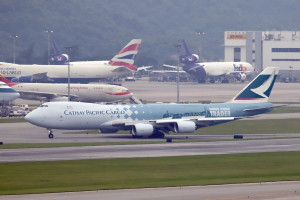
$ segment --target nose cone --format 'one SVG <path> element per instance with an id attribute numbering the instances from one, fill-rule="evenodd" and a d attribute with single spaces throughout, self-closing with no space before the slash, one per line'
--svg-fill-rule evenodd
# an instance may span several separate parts
<path id="1" fill-rule="evenodd" d="M 13 98 L 16 99 L 20 97 L 20 95 L 17 91 L 15 94 L 14 92 Z"/>
<path id="2" fill-rule="evenodd" d="M 35 110 L 34 110 L 26 115 L 24 118 L 26 121 L 32 124 L 39 126 L 41 126 L 42 121 L 43 123 L 43 119 L 42 117 L 39 113 L 39 110 L 37 109 Z"/>

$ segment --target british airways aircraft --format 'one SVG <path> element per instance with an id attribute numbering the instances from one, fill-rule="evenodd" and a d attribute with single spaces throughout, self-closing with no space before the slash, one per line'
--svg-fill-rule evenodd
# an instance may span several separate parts
<path id="1" fill-rule="evenodd" d="M 205 82 L 205 78 L 208 77 L 212 77 L 211 82 L 214 82 L 214 77 L 231 75 L 235 76 L 238 80 L 244 81 L 246 78 L 247 74 L 253 73 L 254 69 L 252 65 L 246 62 L 205 62 L 199 63 L 199 56 L 196 54 L 191 54 L 191 53 L 188 48 L 186 43 L 183 39 L 183 45 L 185 50 L 185 54 L 180 56 L 179 58 L 180 62 L 184 64 L 182 68 L 185 71 L 193 76 L 197 77 L 199 83 L 200 82 Z"/>
<path id="2" fill-rule="evenodd" d="M 279 68 L 269 67 L 262 72 L 230 101 L 225 103 L 207 104 L 150 104 L 128 105 L 101 105 L 88 103 L 72 102 L 50 102 L 42 104 L 39 108 L 26 115 L 25 119 L 29 122 L 35 125 L 49 129 L 49 138 L 53 138 L 53 134 L 52 129 L 81 130 L 91 130 L 98 129 L 103 133 L 113 133 L 119 130 L 131 130 L 131 134 L 136 137 L 163 137 L 165 133 L 172 131 L 176 133 L 192 133 L 199 128 L 215 125 L 239 119 L 243 117 L 251 116 L 267 112 L 272 110 L 274 106 L 267 101 L 269 97 L 279 70 Z"/>
<path id="3" fill-rule="evenodd" d="M 131 74 L 137 70 L 137 67 L 133 65 L 135 56 L 138 52 L 141 43 L 141 39 L 133 39 L 117 54 L 109 61 L 90 61 L 70 62 L 70 75 L 72 83 L 87 83 L 109 78 L 116 78 L 127 74 Z M 68 65 L 23 65 L 1 62 L 0 63 L 0 73 L 4 75 L 8 80 L 15 82 L 39 82 L 68 83 Z"/>
<path id="4" fill-rule="evenodd" d="M 12 101 L 18 98 L 20 95 L 17 91 L 11 88 L 6 84 L 4 82 L 0 81 L 0 103 L 4 103 Z"/>

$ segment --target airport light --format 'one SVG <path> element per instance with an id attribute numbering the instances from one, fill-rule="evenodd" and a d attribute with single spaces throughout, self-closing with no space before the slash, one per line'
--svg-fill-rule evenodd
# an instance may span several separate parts
<path id="1" fill-rule="evenodd" d="M 46 30 L 43 32 L 47 33 L 48 41 L 48 66 L 50 63 L 50 34 L 54 33 L 54 31 L 52 30 Z"/>
<path id="2" fill-rule="evenodd" d="M 201 39 L 201 35 L 204 35 L 206 33 L 202 31 L 197 31 L 195 32 L 196 36 L 199 36 L 199 61 L 200 63 L 203 59 L 202 58 L 202 52 L 201 47 L 202 49 Z"/>
<path id="3" fill-rule="evenodd" d="M 16 51 L 15 49 L 16 45 L 16 39 L 20 36 L 16 35 L 11 35 L 11 36 L 13 39 L 13 63 L 15 63 Z"/>
<path id="4" fill-rule="evenodd" d="M 177 103 L 181 102 L 180 101 L 179 96 L 179 68 L 180 62 L 179 58 L 180 54 L 180 50 L 182 45 L 181 44 L 178 44 L 174 45 L 176 48 L 178 52 L 178 58 L 177 73 L 177 77 L 176 81 L 177 85 Z"/>
<path id="5" fill-rule="evenodd" d="M 69 55 L 68 64 L 68 101 L 70 101 L 71 100 L 70 95 L 70 59 L 71 61 L 70 54 L 71 50 L 72 52 L 73 47 L 65 47 L 66 50 L 68 55 Z"/>

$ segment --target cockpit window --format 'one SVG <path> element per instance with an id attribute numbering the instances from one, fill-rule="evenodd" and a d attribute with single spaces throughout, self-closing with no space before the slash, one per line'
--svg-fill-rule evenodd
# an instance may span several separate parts
<path id="1" fill-rule="evenodd" d="M 44 104 L 39 107 L 47 107 L 49 106 Z"/>

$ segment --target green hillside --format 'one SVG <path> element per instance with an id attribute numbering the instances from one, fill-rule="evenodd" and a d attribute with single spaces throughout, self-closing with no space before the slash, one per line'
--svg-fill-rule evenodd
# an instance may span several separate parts
<path id="1" fill-rule="evenodd" d="M 13 62 L 13 40 L 10 35 L 20 35 L 16 42 L 16 63 L 47 63 L 47 36 L 44 30 L 55 30 L 51 37 L 55 39 L 62 51 L 64 46 L 76 46 L 75 50 L 71 56 L 72 60 L 94 60 L 109 59 L 134 37 L 144 39 L 137 60 L 136 65 L 156 65 L 164 63 L 174 64 L 177 52 L 174 45 L 184 38 L 191 47 L 193 52 L 198 52 L 200 39 L 194 32 L 203 30 L 206 34 L 201 36 L 202 52 L 203 58 L 210 61 L 223 59 L 224 31 L 231 30 L 299 30 L 299 24 L 297 20 L 300 16 L 300 1 L 294 0 L 254 0 L 250 1 L 242 0 L 188 0 L 184 1 L 176 0 L 62 0 L 0 0 L 0 61 Z"/>

